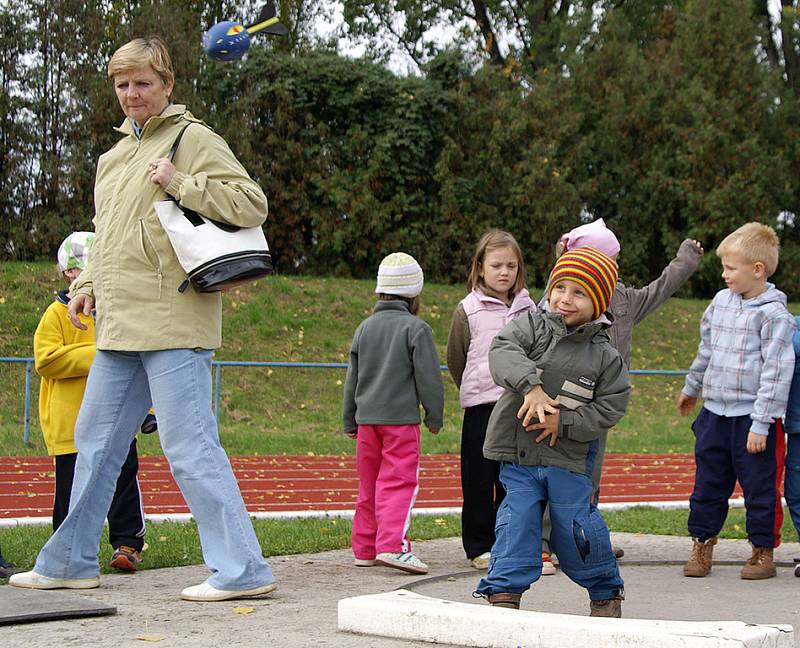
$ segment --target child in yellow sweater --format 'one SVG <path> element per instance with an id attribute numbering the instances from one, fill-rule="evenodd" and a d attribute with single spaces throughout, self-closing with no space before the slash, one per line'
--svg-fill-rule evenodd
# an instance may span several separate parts
<path id="1" fill-rule="evenodd" d="M 39 401 L 40 424 L 49 455 L 54 456 L 55 466 L 55 493 L 53 511 L 53 531 L 57 529 L 67 515 L 77 456 L 74 434 L 75 425 L 83 397 L 88 374 L 96 353 L 93 316 L 80 316 L 87 329 L 81 330 L 72 325 L 68 318 L 69 295 L 67 289 L 60 291 L 42 316 L 34 336 L 35 367 L 41 378 Z M 138 459 L 135 438 L 117 481 L 116 489 L 108 514 L 110 542 L 114 550 L 110 566 L 126 571 L 136 571 L 141 560 L 141 553 L 144 543 L 145 523 L 137 477 Z M 58 268 L 69 285 L 85 268 L 94 234 L 90 232 L 73 232 L 62 243 L 58 251 Z"/>

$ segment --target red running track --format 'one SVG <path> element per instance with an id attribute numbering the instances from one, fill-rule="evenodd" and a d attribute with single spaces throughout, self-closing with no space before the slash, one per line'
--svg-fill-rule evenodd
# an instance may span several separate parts
<path id="1" fill-rule="evenodd" d="M 358 486 L 354 456 L 244 456 L 230 458 L 247 507 L 251 513 L 335 510 L 353 510 Z M 691 454 L 652 455 L 608 454 L 605 461 L 601 498 L 602 503 L 687 501 L 691 492 L 694 475 L 694 460 Z M 53 463 L 50 457 L 0 457 L 0 518 L 49 517 L 52 512 L 53 482 Z M 459 459 L 457 455 L 425 455 L 421 462 L 420 490 L 416 508 L 461 507 Z M 162 456 L 140 457 L 139 478 L 146 514 L 188 513 L 188 509 Z M 738 488 L 735 497 L 742 495 Z"/>

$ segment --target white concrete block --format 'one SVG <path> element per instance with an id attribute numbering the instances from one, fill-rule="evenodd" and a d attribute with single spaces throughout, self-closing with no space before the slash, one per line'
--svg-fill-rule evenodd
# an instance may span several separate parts
<path id="1" fill-rule="evenodd" d="M 756 625 L 735 621 L 713 622 L 690 622 L 657 620 L 592 618 L 585 616 L 531 612 L 454 602 L 424 596 L 405 590 L 398 590 L 393 592 L 342 599 L 338 604 L 338 629 L 342 631 L 427 642 L 493 648 L 794 648 L 793 628 L 789 625 Z"/>

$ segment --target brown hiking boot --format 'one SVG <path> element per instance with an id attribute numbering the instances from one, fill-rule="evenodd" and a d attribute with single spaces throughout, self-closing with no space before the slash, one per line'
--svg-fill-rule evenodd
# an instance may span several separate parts
<path id="1" fill-rule="evenodd" d="M 620 618 L 622 617 L 621 610 L 622 598 L 615 598 L 604 600 L 590 601 L 590 616 L 595 617 Z"/>
<path id="2" fill-rule="evenodd" d="M 751 558 L 746 562 L 741 571 L 741 578 L 748 580 L 758 580 L 771 578 L 776 576 L 777 572 L 773 559 L 773 548 L 759 547 L 753 547 Z"/>
<path id="3" fill-rule="evenodd" d="M 487 598 L 488 602 L 493 606 L 514 609 L 520 609 L 521 594 L 508 592 L 498 592 L 493 594 L 489 594 Z"/>
<path id="4" fill-rule="evenodd" d="M 696 538 L 693 538 L 693 545 L 692 554 L 688 562 L 684 565 L 683 572 L 685 577 L 705 577 L 710 573 L 712 565 L 713 553 L 713 548 L 717 541 L 717 537 L 713 537 L 703 542 Z"/>

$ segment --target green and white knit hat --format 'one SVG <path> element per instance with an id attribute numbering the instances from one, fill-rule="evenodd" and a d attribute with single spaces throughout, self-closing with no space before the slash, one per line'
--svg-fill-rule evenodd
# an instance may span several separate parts
<path id="1" fill-rule="evenodd" d="M 395 252 L 384 258 L 379 267 L 375 292 L 381 294 L 394 295 L 409 298 L 417 297 L 421 292 L 424 282 L 423 270 L 413 257 L 403 252 Z"/>
<path id="2" fill-rule="evenodd" d="M 61 244 L 57 254 L 59 272 L 63 272 L 68 269 L 77 268 L 85 270 L 88 259 L 88 255 L 96 233 L 81 231 L 71 233 Z"/>

